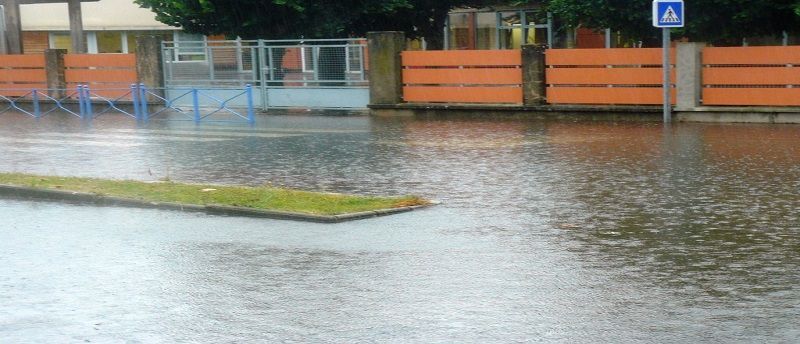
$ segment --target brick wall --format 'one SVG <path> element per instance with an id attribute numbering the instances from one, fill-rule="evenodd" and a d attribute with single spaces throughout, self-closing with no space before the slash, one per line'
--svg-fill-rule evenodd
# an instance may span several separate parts
<path id="1" fill-rule="evenodd" d="M 25 54 L 43 54 L 45 49 L 49 49 L 49 44 L 48 33 L 43 31 L 24 31 L 22 34 L 23 46 L 23 50 Z"/>

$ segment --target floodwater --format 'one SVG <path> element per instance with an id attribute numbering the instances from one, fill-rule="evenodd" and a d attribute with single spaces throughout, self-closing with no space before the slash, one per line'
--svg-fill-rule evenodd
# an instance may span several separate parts
<path id="1" fill-rule="evenodd" d="M 0 113 L 0 171 L 148 180 L 281 185 L 314 190 L 392 195 L 412 193 L 443 201 L 441 206 L 399 215 L 331 225 L 0 198 L 0 337 L 2 342 L 219 343 L 308 342 L 578 342 L 647 343 L 796 342 L 800 332 L 800 126 L 681 124 L 666 129 L 657 123 L 625 123 L 509 120 L 302 116 L 260 116 L 257 127 L 157 122 L 142 127 L 123 117 L 106 116 L 88 126 L 65 116 L 40 120 Z"/>

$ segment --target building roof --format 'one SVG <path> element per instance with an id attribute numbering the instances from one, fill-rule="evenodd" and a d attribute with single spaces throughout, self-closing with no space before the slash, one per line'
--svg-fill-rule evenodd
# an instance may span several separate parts
<path id="1" fill-rule="evenodd" d="M 131 0 L 99 0 L 99 1 L 82 3 L 82 18 L 84 29 L 88 31 L 103 30 L 174 30 L 179 29 L 159 22 L 155 18 L 155 14 L 148 9 L 141 8 Z M 46 3 L 44 4 L 28 4 L 20 7 L 22 27 L 23 31 L 69 31 L 69 18 L 66 3 Z M 21 0 L 21 4 L 27 1 L 40 1 L 38 0 Z"/>

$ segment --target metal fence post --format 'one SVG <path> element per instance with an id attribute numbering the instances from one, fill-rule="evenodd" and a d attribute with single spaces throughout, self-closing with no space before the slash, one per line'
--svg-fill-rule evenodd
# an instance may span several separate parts
<path id="1" fill-rule="evenodd" d="M 136 84 L 131 84 L 130 86 L 132 102 L 134 113 L 134 114 L 136 121 L 139 121 L 143 119 L 139 110 L 139 105 L 138 103 L 139 99 L 138 92 L 139 92 L 138 88 Z"/>
<path id="2" fill-rule="evenodd" d="M 237 72 L 241 73 L 242 72 L 244 71 L 243 64 L 243 52 L 242 48 L 241 39 L 240 37 L 237 37 L 236 42 L 235 40 L 237 61 L 236 60 L 237 66 Z"/>
<path id="3" fill-rule="evenodd" d="M 212 47 L 208 46 L 207 42 L 204 42 L 204 45 L 206 45 L 206 55 L 207 53 L 206 59 L 209 66 L 209 72 L 210 80 L 215 80 L 215 74 L 214 55 L 213 57 L 214 52 Z"/>
<path id="4" fill-rule="evenodd" d="M 149 120 L 148 103 L 147 98 L 148 100 L 147 87 L 143 84 L 139 84 L 139 98 L 140 104 L 139 109 L 145 122 Z"/>
<path id="5" fill-rule="evenodd" d="M 320 85 L 319 80 L 319 60 L 318 62 L 319 56 L 319 46 L 312 46 L 312 56 L 313 80 L 317 82 L 318 85 L 323 86 L 325 85 Z"/>
<path id="6" fill-rule="evenodd" d="M 201 119 L 200 115 L 199 94 L 198 89 L 194 88 L 192 90 L 193 103 L 194 113 L 194 119 L 195 123 L 199 123 Z"/>
<path id="7" fill-rule="evenodd" d="M 671 96 L 672 89 L 671 74 L 670 70 L 671 68 L 670 56 L 671 50 L 671 29 L 667 27 L 662 29 L 663 34 L 662 39 L 663 67 L 663 123 L 670 123 L 672 119 Z"/>
<path id="8" fill-rule="evenodd" d="M 366 75 L 365 56 L 366 46 L 364 45 L 360 45 L 359 48 L 359 58 L 360 76 L 360 80 L 362 81 L 366 81 Z"/>
<path id="9" fill-rule="evenodd" d="M 40 106 L 39 102 L 38 89 L 34 89 L 32 92 L 33 109 L 34 113 L 34 117 L 37 119 L 41 118 Z"/>
<path id="10" fill-rule="evenodd" d="M 272 47 L 264 47 L 267 51 L 268 55 L 268 59 L 265 66 L 269 77 L 266 81 L 265 79 L 265 84 L 267 84 L 267 81 L 274 81 L 275 79 L 274 74 L 274 70 L 273 66 L 274 62 L 273 58 L 273 51 Z"/>
<path id="11" fill-rule="evenodd" d="M 247 116 L 249 124 L 255 124 L 255 118 L 253 102 L 253 95 L 252 86 L 248 83 L 245 87 L 246 96 L 247 100 Z"/>
<path id="12" fill-rule="evenodd" d="M 85 107 L 87 118 L 87 119 L 91 119 L 93 116 L 93 112 L 92 107 L 90 90 L 89 85 L 83 85 L 83 91 L 85 95 L 84 99 L 85 103 Z"/>
<path id="13" fill-rule="evenodd" d="M 85 104 L 83 90 L 82 85 L 78 85 L 76 89 L 78 97 L 79 108 L 80 116 L 81 118 L 85 118 L 86 114 Z"/>

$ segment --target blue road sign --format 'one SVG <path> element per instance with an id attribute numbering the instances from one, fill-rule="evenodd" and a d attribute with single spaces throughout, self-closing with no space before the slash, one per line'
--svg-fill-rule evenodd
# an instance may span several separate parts
<path id="1" fill-rule="evenodd" d="M 685 18 L 684 17 L 684 4 L 683 0 L 653 0 L 653 27 L 663 28 L 684 27 Z"/>

